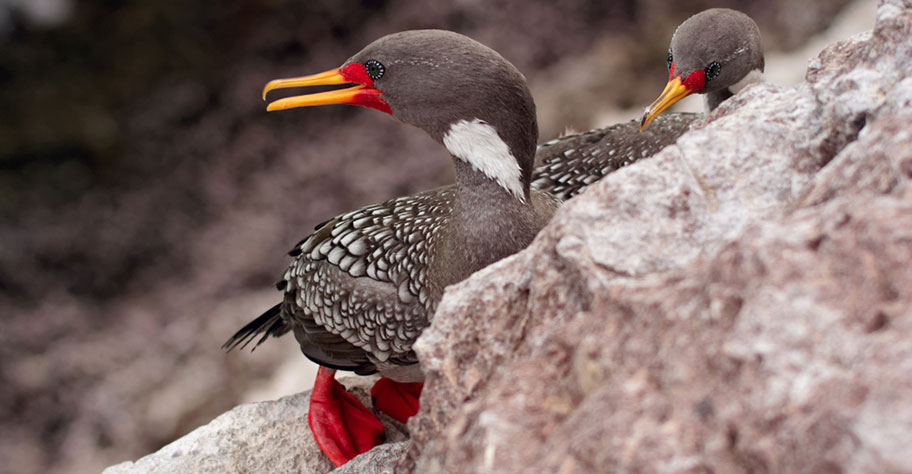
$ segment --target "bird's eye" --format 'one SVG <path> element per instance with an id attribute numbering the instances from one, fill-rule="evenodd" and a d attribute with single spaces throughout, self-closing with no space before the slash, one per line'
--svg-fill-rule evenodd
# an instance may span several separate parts
<path id="1" fill-rule="evenodd" d="M 385 72 L 385 68 L 379 61 L 371 59 L 365 63 L 365 67 L 367 75 L 373 80 L 376 80 L 382 77 Z"/>
<path id="2" fill-rule="evenodd" d="M 667 67 L 670 71 L 673 61 L 673 54 L 671 49 L 669 49 L 667 53 Z"/>
<path id="3" fill-rule="evenodd" d="M 713 62 L 707 66 L 705 70 L 705 81 L 707 82 L 711 81 L 717 77 L 721 71 L 721 65 L 717 62 Z"/>

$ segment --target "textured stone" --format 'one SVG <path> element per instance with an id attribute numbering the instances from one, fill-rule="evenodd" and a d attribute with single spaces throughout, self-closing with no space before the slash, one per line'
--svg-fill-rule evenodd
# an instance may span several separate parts
<path id="1" fill-rule="evenodd" d="M 406 434 L 401 424 L 381 414 L 389 443 L 361 455 L 336 470 L 329 460 L 319 451 L 307 423 L 309 391 L 276 400 L 240 405 L 156 452 L 133 462 L 128 461 L 108 468 L 103 474 L 172 473 L 277 472 L 286 473 L 325 473 L 331 471 L 338 474 L 357 473 L 378 474 L 392 470 L 392 465 L 404 452 Z M 369 407 L 369 389 L 376 378 L 352 377 L 340 380 Z"/>
<path id="2" fill-rule="evenodd" d="M 811 62 L 806 82 L 791 88 L 756 84 L 729 100 L 658 156 L 615 172 L 564 206 L 528 250 L 490 267 L 448 289 L 433 322 L 415 345 L 428 376 L 419 414 L 408 423 L 413 439 L 400 472 L 912 472 L 912 223 L 912 40 L 912 2 L 883 1 L 874 31 L 830 46 Z"/>

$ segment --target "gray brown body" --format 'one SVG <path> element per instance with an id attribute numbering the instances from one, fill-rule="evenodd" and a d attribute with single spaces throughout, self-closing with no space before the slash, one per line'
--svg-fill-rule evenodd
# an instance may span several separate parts
<path id="1" fill-rule="evenodd" d="M 321 225 L 290 252 L 294 258 L 277 287 L 285 292 L 283 301 L 240 330 L 225 344 L 229 349 L 263 335 L 258 342 L 293 331 L 305 356 L 324 366 L 364 374 L 377 371 L 401 382 L 422 380 L 412 345 L 431 319 L 447 285 L 459 282 L 483 267 L 525 248 L 557 209 L 560 200 L 529 188 L 538 133 L 534 102 L 522 74 L 496 52 L 462 35 L 438 30 L 417 30 L 389 35 L 371 44 L 345 62 L 339 70 L 378 61 L 385 69 L 369 86 L 381 92 L 395 118 L 421 128 L 448 148 L 453 156 L 456 184 L 372 205 L 339 216 Z"/>
<path id="2" fill-rule="evenodd" d="M 305 355 L 323 365 L 365 373 L 378 371 L 399 381 L 421 380 L 420 372 L 403 370 L 397 366 L 417 364 L 411 345 L 429 323 L 446 286 L 461 281 L 476 271 L 527 246 L 557 208 L 558 201 L 543 193 L 531 192 L 532 207 L 522 205 L 498 188 L 489 190 L 503 195 L 499 203 L 493 203 L 489 194 L 476 187 L 450 186 L 369 206 L 330 220 L 297 247 L 295 259 L 284 276 L 286 295 L 280 317 L 292 327 Z"/>

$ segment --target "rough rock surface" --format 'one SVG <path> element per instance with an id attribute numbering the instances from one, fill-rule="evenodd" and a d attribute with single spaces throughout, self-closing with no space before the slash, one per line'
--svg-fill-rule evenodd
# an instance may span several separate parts
<path id="1" fill-rule="evenodd" d="M 565 205 L 528 250 L 486 269 L 447 291 L 433 322 L 415 346 L 428 375 L 420 413 L 408 423 L 413 440 L 399 471 L 415 472 L 912 472 L 912 295 L 912 85 L 912 1 L 886 0 L 880 5 L 874 31 L 831 46 L 811 63 L 805 84 L 786 89 L 770 85 L 754 85 L 727 102 L 656 157 L 618 171 Z"/>
<path id="2" fill-rule="evenodd" d="M 378 474 L 391 471 L 394 463 L 405 452 L 407 435 L 402 424 L 383 415 L 381 419 L 386 427 L 387 443 L 357 457 L 335 471 L 331 462 L 319 450 L 307 425 L 307 414 L 310 391 L 273 401 L 245 404 L 237 407 L 154 453 L 133 462 L 128 461 L 108 468 L 103 474 L 176 473 L 276 472 L 291 473 Z M 369 407 L 369 390 L 376 378 L 352 377 L 340 380 Z"/>

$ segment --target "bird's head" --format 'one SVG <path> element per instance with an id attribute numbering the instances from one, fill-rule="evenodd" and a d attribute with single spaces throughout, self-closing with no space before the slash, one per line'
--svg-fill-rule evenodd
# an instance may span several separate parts
<path id="1" fill-rule="evenodd" d="M 667 57 L 669 76 L 668 83 L 660 96 L 649 107 L 641 120 L 641 129 L 648 125 L 653 119 L 676 102 L 691 94 L 708 94 L 730 88 L 746 77 L 753 71 L 762 71 L 764 67 L 763 51 L 758 27 L 750 17 L 743 13 L 731 9 L 714 8 L 693 15 L 678 27 L 672 38 Z"/>
<path id="2" fill-rule="evenodd" d="M 275 89 L 320 85 L 353 84 L 353 87 L 280 99 L 269 104 L 267 110 L 280 110 L 298 107 L 331 104 L 345 104 L 365 106 L 385 112 L 406 123 L 419 127 L 450 148 L 444 139 L 460 124 L 482 123 L 491 127 L 514 155 L 526 155 L 533 159 L 538 132 L 534 103 L 524 77 L 515 67 L 495 51 L 463 35 L 443 30 L 412 30 L 388 35 L 373 42 L 335 69 L 309 76 L 271 81 L 264 87 L 263 96 Z"/>

